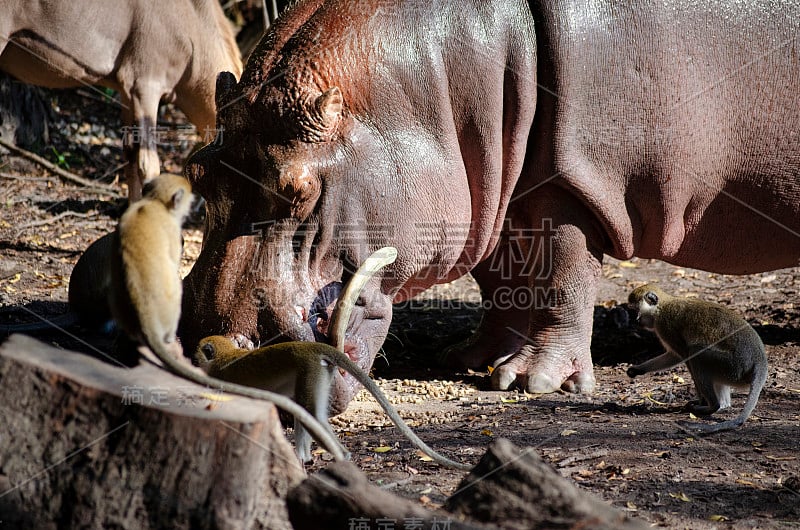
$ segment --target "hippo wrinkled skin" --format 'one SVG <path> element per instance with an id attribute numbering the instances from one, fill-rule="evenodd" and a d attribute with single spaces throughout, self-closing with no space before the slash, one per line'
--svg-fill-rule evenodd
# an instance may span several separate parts
<path id="1" fill-rule="evenodd" d="M 680 265 L 724 273 L 751 273 L 795 265 L 800 255 L 800 115 L 799 2 L 730 3 L 721 1 L 617 2 L 409 2 L 339 0 L 296 3 L 263 38 L 238 84 L 224 74 L 217 82 L 219 141 L 194 154 L 186 173 L 207 202 L 207 231 L 201 255 L 186 281 L 182 340 L 190 350 L 201 336 L 224 333 L 245 343 L 292 339 L 323 340 L 338 287 L 373 250 L 390 244 L 399 250 L 398 261 L 366 286 L 350 323 L 345 349 L 364 369 L 369 367 L 388 330 L 393 303 L 405 300 L 433 284 L 447 282 L 470 271 L 481 286 L 487 311 L 472 341 L 447 353 L 450 363 L 480 368 L 494 362 L 493 385 L 503 390 L 516 383 L 531 392 L 570 391 L 591 392 L 595 384 L 589 348 L 593 307 L 603 256 L 656 258 Z M 356 390 L 354 382 L 343 377 L 334 389 L 334 408 L 342 410 Z"/>

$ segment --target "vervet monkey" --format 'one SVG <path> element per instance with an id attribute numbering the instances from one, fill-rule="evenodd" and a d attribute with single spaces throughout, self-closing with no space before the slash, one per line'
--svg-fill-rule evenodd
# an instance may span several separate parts
<path id="1" fill-rule="evenodd" d="M 437 453 L 421 440 L 405 423 L 374 381 L 343 352 L 345 334 L 351 312 L 363 288 L 376 272 L 396 260 L 397 252 L 393 247 L 383 247 L 367 258 L 350 280 L 338 300 L 331 319 L 331 339 L 339 348 L 324 343 L 296 341 L 276 344 L 253 350 L 237 349 L 230 340 L 221 336 L 213 336 L 200 340 L 194 359 L 209 376 L 278 393 L 294 399 L 317 418 L 322 425 L 335 437 L 328 420 L 330 390 L 337 367 L 350 373 L 372 394 L 399 430 L 416 446 L 441 465 L 462 470 L 470 470 L 470 466 L 453 461 Z M 295 420 L 296 447 L 299 458 L 305 462 L 311 460 L 311 439 L 303 425 Z"/>
<path id="2" fill-rule="evenodd" d="M 0 326 L 0 334 L 8 334 L 18 332 L 31 332 L 70 327 L 79 324 L 91 328 L 109 331 L 113 324 L 108 298 L 110 283 L 110 254 L 114 234 L 110 233 L 103 236 L 92 243 L 83 253 L 74 267 L 70 276 L 68 291 L 69 312 L 41 322 L 26 324 Z"/>
<path id="3" fill-rule="evenodd" d="M 375 382 L 343 352 L 328 344 L 315 342 L 286 342 L 251 350 L 236 348 L 229 339 L 221 336 L 212 336 L 202 339 L 195 354 L 195 361 L 212 377 L 280 393 L 292 398 L 309 411 L 335 436 L 328 422 L 330 389 L 337 367 L 350 373 L 371 393 L 404 436 L 439 464 L 456 469 L 468 470 L 472 467 L 451 460 L 434 451 L 417 436 L 402 419 Z M 305 462 L 311 460 L 311 438 L 300 423 L 295 421 L 295 439 L 298 456 Z"/>
<path id="4" fill-rule="evenodd" d="M 737 418 L 715 424 L 692 423 L 687 426 L 705 433 L 712 433 L 741 426 L 752 413 L 767 379 L 768 367 L 764 345 L 756 332 L 743 318 L 722 305 L 695 299 L 678 298 L 668 295 L 655 285 L 649 284 L 637 288 L 630 294 L 628 303 L 637 309 L 639 322 L 645 329 L 654 330 L 666 350 L 664 354 L 628 369 L 627 374 L 631 377 L 669 368 L 685 362 L 691 374 L 699 399 L 688 404 L 689 410 L 700 415 L 709 415 L 730 406 L 730 386 L 749 386 L 750 390 L 744 408 Z"/>
<path id="5" fill-rule="evenodd" d="M 181 307 L 182 283 L 179 274 L 179 263 L 182 252 L 181 226 L 189 210 L 192 200 L 190 183 L 180 176 L 163 174 L 145 185 L 142 199 L 131 205 L 121 218 L 116 231 L 111 256 L 111 289 L 110 298 L 112 314 L 122 330 L 141 345 L 140 350 L 146 356 L 151 350 L 173 373 L 199 384 L 224 391 L 271 402 L 299 419 L 305 428 L 338 460 L 346 460 L 349 456 L 337 438 L 301 406 L 283 395 L 214 379 L 182 363 L 182 350 L 176 338 Z"/>

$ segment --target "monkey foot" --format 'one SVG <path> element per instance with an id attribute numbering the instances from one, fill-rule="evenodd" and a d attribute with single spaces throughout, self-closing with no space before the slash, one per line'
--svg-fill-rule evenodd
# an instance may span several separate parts
<path id="1" fill-rule="evenodd" d="M 492 387 L 501 390 L 505 390 L 516 384 L 528 392 L 533 393 L 549 393 L 561 389 L 568 392 L 579 393 L 592 393 L 595 386 L 595 378 L 589 353 L 576 357 L 560 352 L 548 352 L 536 353 L 531 345 L 526 345 L 508 359 L 497 365 L 492 374 Z"/>

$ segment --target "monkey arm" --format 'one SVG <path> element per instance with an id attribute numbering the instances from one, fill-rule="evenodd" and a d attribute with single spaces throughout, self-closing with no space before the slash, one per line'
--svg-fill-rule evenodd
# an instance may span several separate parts
<path id="1" fill-rule="evenodd" d="M 668 351 L 650 360 L 637 365 L 631 366 L 627 371 L 628 376 L 633 378 L 634 377 L 655 371 L 665 370 L 681 364 L 684 360 L 674 352 Z"/>

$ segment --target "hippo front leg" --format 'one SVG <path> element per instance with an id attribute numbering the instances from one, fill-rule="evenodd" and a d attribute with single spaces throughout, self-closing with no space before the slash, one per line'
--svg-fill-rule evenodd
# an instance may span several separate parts
<path id="1" fill-rule="evenodd" d="M 507 359 L 499 358 L 492 374 L 492 387 L 505 390 L 516 383 L 531 393 L 548 393 L 560 388 L 572 392 L 592 393 L 595 383 L 590 348 L 594 303 L 601 271 L 602 253 L 590 252 L 584 232 L 572 223 L 554 227 L 550 236 L 544 235 L 541 244 L 540 262 L 529 283 L 534 303 L 529 309 L 529 325 L 525 345 Z"/>
<path id="2" fill-rule="evenodd" d="M 494 345 L 483 344 L 489 352 L 488 359 L 482 360 L 493 364 L 492 387 L 503 390 L 515 385 L 534 393 L 547 393 L 561 388 L 568 391 L 590 393 L 595 385 L 590 349 L 594 302 L 601 273 L 602 251 L 591 242 L 602 241 L 589 212 L 564 189 L 539 189 L 537 200 L 532 204 L 521 201 L 508 211 L 509 225 L 488 264 L 484 263 L 475 276 L 482 288 L 485 307 L 503 307 L 506 318 L 484 318 L 479 331 L 480 337 L 493 337 Z M 461 352 L 467 363 L 476 353 L 468 348 Z"/>
<path id="3" fill-rule="evenodd" d="M 516 264 L 506 256 L 499 256 L 495 259 L 489 259 L 477 265 L 470 273 L 480 286 L 484 309 L 480 323 L 477 329 L 467 340 L 446 349 L 441 358 L 443 364 L 455 368 L 486 369 L 487 365 L 492 365 L 499 359 L 506 359 L 525 345 L 529 326 L 529 318 L 525 311 L 521 311 L 513 302 L 514 294 L 528 289 L 525 280 L 516 268 Z M 505 267 L 504 271 L 498 270 Z"/>

